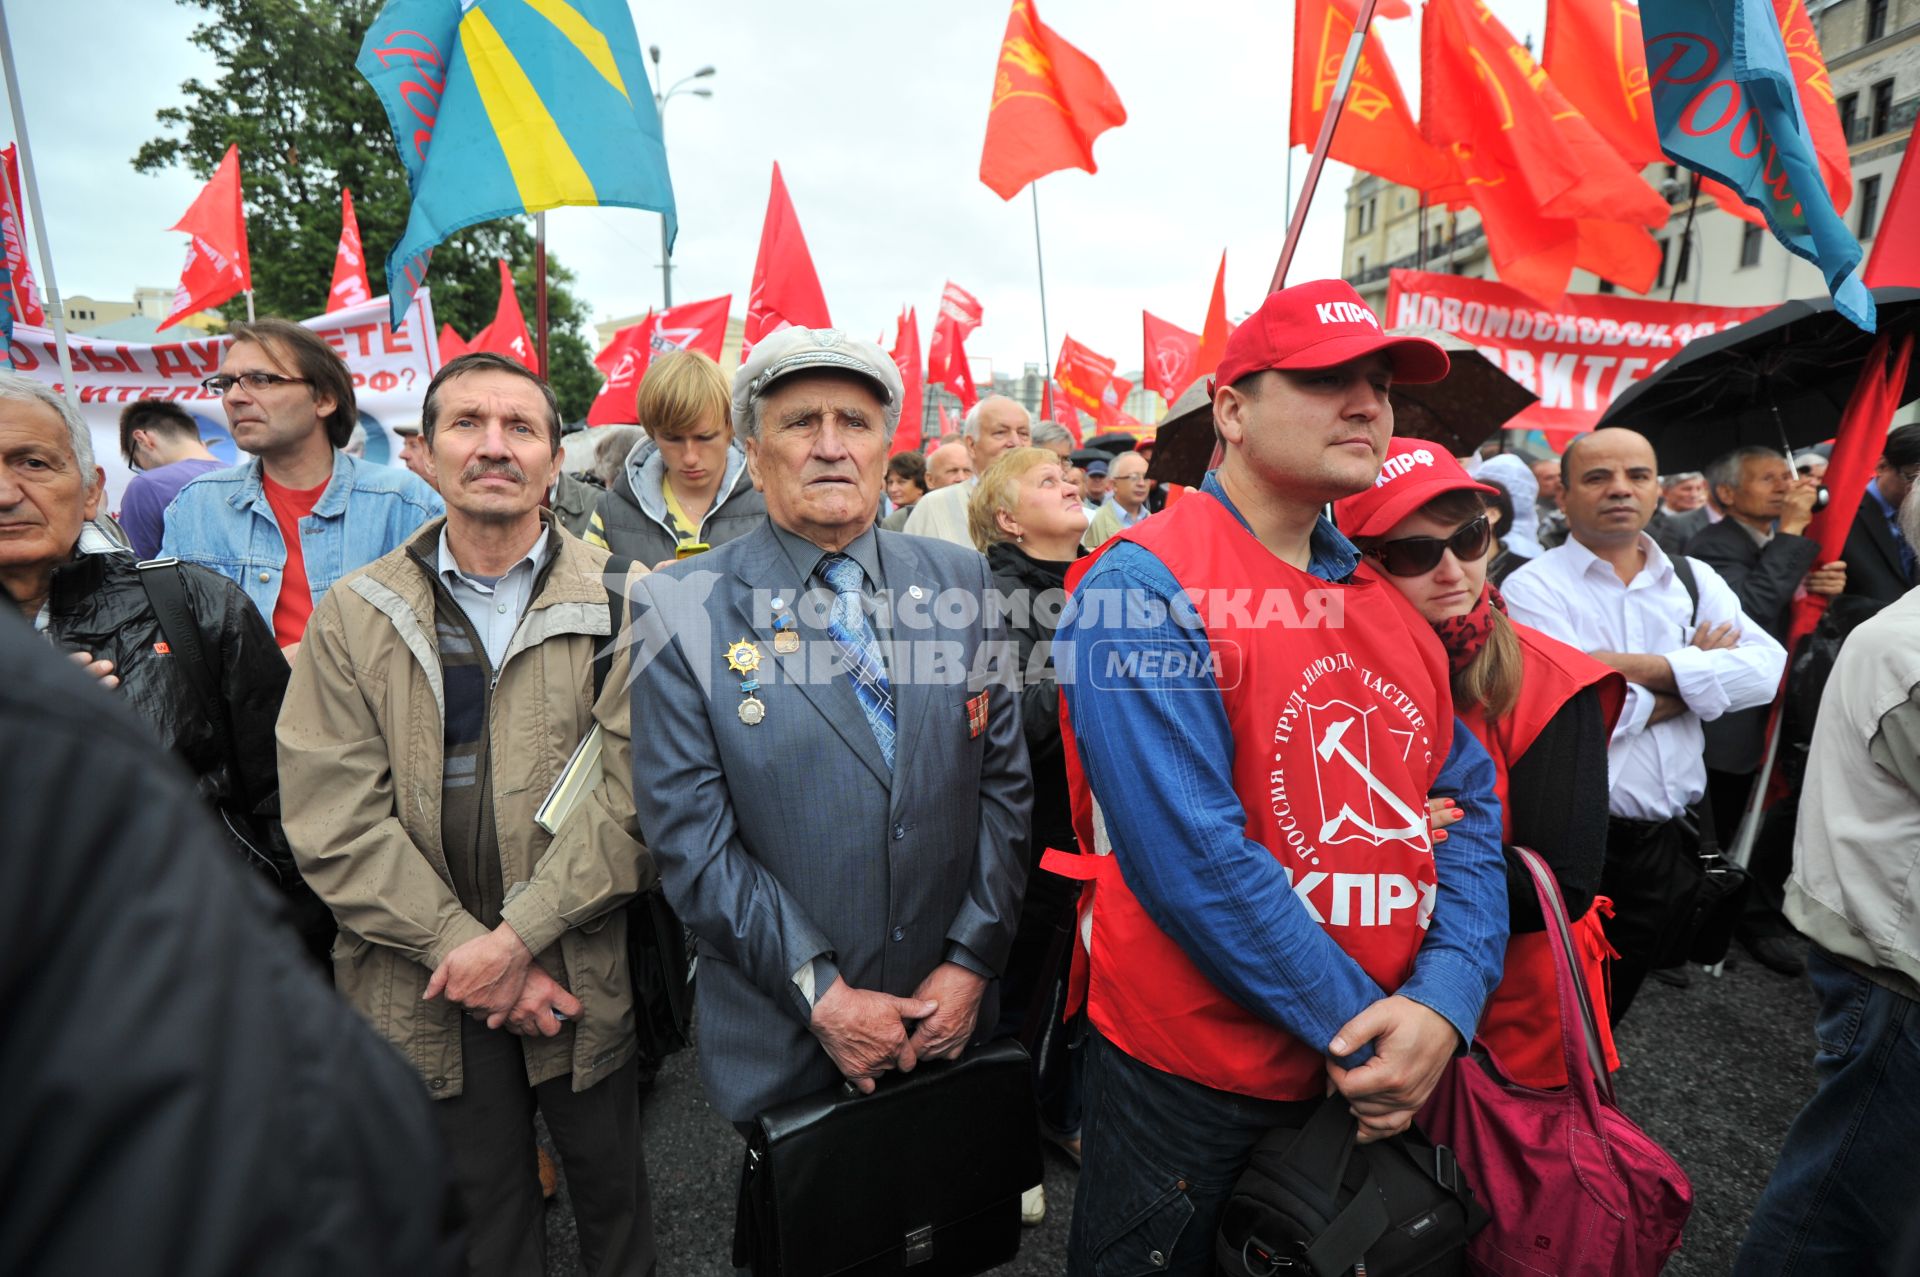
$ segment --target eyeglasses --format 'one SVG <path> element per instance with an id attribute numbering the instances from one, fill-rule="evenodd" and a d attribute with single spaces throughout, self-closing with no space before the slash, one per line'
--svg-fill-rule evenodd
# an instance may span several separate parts
<path id="1" fill-rule="evenodd" d="M 250 371 L 238 374 L 218 374 L 205 378 L 201 383 L 202 388 L 217 396 L 223 397 L 237 384 L 243 384 L 249 391 L 257 393 L 283 383 L 311 384 L 309 379 L 258 371 Z"/>
<path id="2" fill-rule="evenodd" d="M 1477 561 L 1487 553 L 1492 543 L 1491 527 L 1488 518 L 1483 515 L 1469 522 L 1447 538 L 1409 537 L 1375 544 L 1367 548 L 1364 553 L 1380 562 L 1387 572 L 1397 577 L 1411 577 L 1425 574 L 1437 567 L 1446 551 L 1450 550 L 1461 563 Z"/>

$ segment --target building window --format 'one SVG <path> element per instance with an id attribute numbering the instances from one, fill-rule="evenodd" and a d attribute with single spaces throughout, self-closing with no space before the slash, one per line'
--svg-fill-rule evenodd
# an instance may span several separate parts
<path id="1" fill-rule="evenodd" d="M 1690 274 L 1692 251 L 1692 242 L 1691 237 L 1682 235 L 1675 272 L 1675 284 L 1688 282 Z"/>
<path id="2" fill-rule="evenodd" d="M 1667 276 L 1669 257 L 1670 241 L 1662 238 L 1659 242 L 1660 256 L 1659 266 L 1656 278 L 1656 286 L 1665 286 L 1667 282 Z"/>
<path id="3" fill-rule="evenodd" d="M 1856 237 L 1864 241 L 1874 236 L 1879 208 L 1881 178 L 1877 175 L 1861 179 L 1855 202 L 1857 212 Z"/>
<path id="4" fill-rule="evenodd" d="M 1367 268 L 1367 260 L 1365 254 L 1364 253 L 1356 255 L 1354 269 L 1355 276 L 1364 275 Z"/>
<path id="5" fill-rule="evenodd" d="M 1850 143 L 1856 140 L 1860 122 L 1858 118 L 1859 94 L 1855 92 L 1843 96 L 1836 102 L 1843 138 Z"/>
<path id="6" fill-rule="evenodd" d="M 1865 39 L 1870 42 L 1881 39 L 1886 33 L 1889 4 L 1887 0 L 1868 0 L 1867 13 L 1867 27 Z"/>
<path id="7" fill-rule="evenodd" d="M 1764 234 L 1764 227 L 1746 224 L 1743 228 L 1739 259 L 1740 268 L 1754 267 L 1760 264 Z"/>
<path id="8" fill-rule="evenodd" d="M 1872 85 L 1868 137 L 1877 137 L 1890 131 L 1894 81 L 1890 78 Z"/>
<path id="9" fill-rule="evenodd" d="M 1616 293 L 1616 285 L 1610 280 L 1604 279 L 1600 279 L 1598 283 L 1597 292 L 1602 295 L 1610 295 Z"/>

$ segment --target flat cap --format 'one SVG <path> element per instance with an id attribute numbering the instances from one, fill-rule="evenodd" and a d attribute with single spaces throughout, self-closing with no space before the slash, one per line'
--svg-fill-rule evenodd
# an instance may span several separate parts
<path id="1" fill-rule="evenodd" d="M 838 330 L 789 327 L 766 337 L 756 345 L 734 375 L 732 387 L 732 412 L 735 423 L 758 419 L 752 407 L 780 379 L 803 372 L 827 370 L 847 371 L 869 381 L 884 406 L 887 432 L 890 436 L 898 425 L 902 409 L 902 383 L 897 364 L 876 345 Z"/>

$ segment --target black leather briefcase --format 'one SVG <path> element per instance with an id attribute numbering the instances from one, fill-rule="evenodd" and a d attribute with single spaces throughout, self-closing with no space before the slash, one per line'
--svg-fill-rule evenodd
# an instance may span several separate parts
<path id="1" fill-rule="evenodd" d="M 847 1084 L 761 1113 L 749 1141 L 736 1223 L 734 1262 L 761 1277 L 968 1277 L 1012 1260 L 1020 1244 L 1020 1194 L 1041 1181 L 1042 1168 L 1029 1056 L 1017 1042 L 1003 1041 L 970 1050 L 957 1062 L 925 1062 L 909 1074 L 885 1074 L 873 1095 L 861 1096 Z"/>

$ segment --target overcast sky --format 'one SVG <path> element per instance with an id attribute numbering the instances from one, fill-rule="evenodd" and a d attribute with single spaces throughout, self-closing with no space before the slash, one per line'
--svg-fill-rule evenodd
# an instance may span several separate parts
<path id="1" fill-rule="evenodd" d="M 943 283 L 950 278 L 981 299 L 986 316 L 968 351 L 1007 372 L 1042 358 L 1041 322 L 1030 198 L 1004 202 L 976 177 L 995 63 L 1009 8 L 1002 0 L 777 2 L 689 5 L 633 0 L 641 45 L 660 44 L 667 84 L 712 63 L 712 98 L 675 97 L 664 120 L 680 218 L 673 292 L 683 302 L 730 292 L 743 312 L 774 160 L 781 164 L 836 323 L 863 337 L 891 336 L 901 306 L 918 307 L 924 347 Z M 1141 309 L 1198 331 L 1220 252 L 1227 250 L 1227 305 L 1235 317 L 1258 304 L 1284 240 L 1292 4 L 1279 2 L 1174 4 L 1129 0 L 1043 0 L 1041 18 L 1103 65 L 1130 117 L 1096 142 L 1097 176 L 1073 170 L 1042 179 L 1039 192 L 1052 346 L 1067 332 L 1131 370 L 1141 364 Z M 187 40 L 200 11 L 154 0 L 96 0 L 86 7 L 83 56 L 72 7 L 41 0 L 5 0 L 61 291 L 124 300 L 135 286 L 176 283 L 185 237 L 168 231 L 200 186 L 181 170 L 157 178 L 135 174 L 129 160 L 190 76 L 212 81 L 218 68 Z M 595 320 L 636 313 L 660 301 L 658 217 L 629 209 L 561 209 L 549 216 L 549 246 L 573 270 Z M 1329 164 L 1290 277 L 1295 281 L 1338 274 L 1346 167 Z M 1417 17 L 1379 27 L 1417 111 Z M 1541 0 L 1493 0 L 1493 8 L 1539 48 Z M 1294 152 L 1294 188 L 1305 178 L 1305 151 Z"/>

